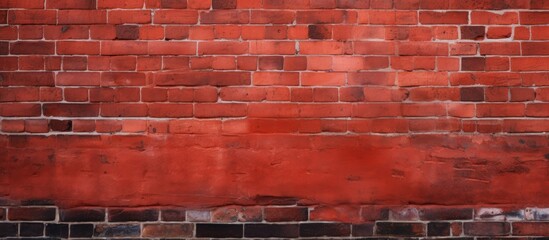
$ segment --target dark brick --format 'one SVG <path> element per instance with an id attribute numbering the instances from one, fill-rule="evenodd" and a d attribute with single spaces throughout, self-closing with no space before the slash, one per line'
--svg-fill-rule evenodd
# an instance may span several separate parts
<path id="1" fill-rule="evenodd" d="M 64 238 L 68 238 L 69 234 L 68 233 L 69 231 L 68 224 L 47 224 L 46 227 L 46 236 L 51 237 L 57 237 Z"/>
<path id="2" fill-rule="evenodd" d="M 52 131 L 56 131 L 63 132 L 72 131 L 72 121 L 70 120 L 50 120 L 49 122 L 49 126 Z"/>
<path id="3" fill-rule="evenodd" d="M 283 68 L 284 62 L 284 58 L 281 56 L 268 56 L 264 57 L 260 57 L 259 60 L 259 68 L 262 70 L 282 70 Z"/>
<path id="4" fill-rule="evenodd" d="M 18 225 L 14 223 L 0 223 L 0 237 L 6 237 L 17 236 L 18 230 Z"/>
<path id="5" fill-rule="evenodd" d="M 146 224 L 143 226 L 142 235 L 144 237 L 191 237 L 193 234 L 193 224 L 168 224 L 164 223 L 162 224 Z"/>
<path id="6" fill-rule="evenodd" d="M 355 236 L 361 237 L 364 236 L 373 236 L 374 227 L 374 223 L 366 223 L 362 224 L 353 224 L 352 227 L 352 235 Z"/>
<path id="7" fill-rule="evenodd" d="M 247 237 L 263 238 L 272 237 L 291 238 L 295 238 L 299 236 L 299 224 L 247 224 L 243 227 L 245 228 L 244 236 Z"/>
<path id="8" fill-rule="evenodd" d="M 450 223 L 446 222 L 429 222 L 427 226 L 428 232 L 428 236 L 449 236 L 450 234 Z"/>
<path id="9" fill-rule="evenodd" d="M 392 236 L 415 237 L 425 236 L 425 225 L 421 223 L 399 222 L 377 222 L 376 225 L 376 235 Z"/>
<path id="10" fill-rule="evenodd" d="M 308 28 L 308 37 L 311 39 L 331 39 L 332 37 L 332 30 L 329 26 L 323 25 L 309 25 Z"/>
<path id="11" fill-rule="evenodd" d="M 186 219 L 186 213 L 185 209 L 162 209 L 161 212 L 161 220 L 164 221 L 185 221 Z"/>
<path id="12" fill-rule="evenodd" d="M 484 71 L 485 69 L 485 58 L 479 57 L 468 57 L 466 58 L 462 58 L 461 66 L 461 70 L 464 71 Z"/>
<path id="13" fill-rule="evenodd" d="M 51 206 L 55 205 L 55 202 L 51 200 L 45 199 L 27 199 L 29 200 L 25 200 L 21 201 L 21 205 L 26 206 Z"/>
<path id="14" fill-rule="evenodd" d="M 115 225 L 99 224 L 101 225 L 96 225 L 94 231 L 94 236 L 97 237 L 136 237 L 140 236 L 141 232 L 140 226 L 135 224 L 123 224 Z"/>
<path id="15" fill-rule="evenodd" d="M 92 237 L 94 232 L 94 228 L 93 224 L 71 224 L 70 229 L 70 237 L 90 238 L 91 237 Z"/>
<path id="16" fill-rule="evenodd" d="M 5 220 L 6 218 L 6 209 L 2 208 L 0 208 L 0 220 Z"/>
<path id="17" fill-rule="evenodd" d="M 419 215 L 421 220 L 469 220 L 473 219 L 473 208 L 425 208 L 419 210 Z"/>
<path id="18" fill-rule="evenodd" d="M 196 237 L 200 237 L 221 238 L 243 238 L 243 225 L 239 224 L 196 224 Z"/>
<path id="19" fill-rule="evenodd" d="M 137 40 L 139 37 L 139 27 L 134 25 L 117 25 L 116 28 L 116 39 L 123 40 Z"/>
<path id="20" fill-rule="evenodd" d="M 187 1 L 185 0 L 161 0 L 161 7 L 164 8 L 180 9 L 184 9 L 187 8 Z"/>
<path id="21" fill-rule="evenodd" d="M 31 207 L 26 208 L 10 208 L 8 217 L 10 220 L 29 221 L 51 221 L 55 220 L 56 216 L 56 208 L 47 208 Z"/>
<path id="22" fill-rule="evenodd" d="M 308 220 L 308 209 L 303 207 L 277 207 L 275 208 L 265 208 L 264 210 L 265 220 L 268 222 L 274 222 L 295 221 L 304 221 Z"/>
<path id="23" fill-rule="evenodd" d="M 506 222 L 464 222 L 464 231 L 465 235 L 474 236 L 500 236 L 509 234 L 510 230 L 510 224 Z"/>
<path id="24" fill-rule="evenodd" d="M 157 221 L 158 219 L 159 211 L 155 209 L 109 209 L 109 222 L 118 222 L 139 221 Z"/>
<path id="25" fill-rule="evenodd" d="M 212 3 L 212 8 L 215 9 L 235 9 L 237 5 L 237 0 L 213 0 Z"/>
<path id="26" fill-rule="evenodd" d="M 350 236 L 351 232 L 351 228 L 349 224 L 339 223 L 304 223 L 300 225 L 300 237 L 311 237 L 332 236 Z"/>
<path id="27" fill-rule="evenodd" d="M 485 27 L 483 26 L 461 26 L 461 39 L 476 40 L 481 40 L 485 38 Z"/>
<path id="28" fill-rule="evenodd" d="M 68 209 L 60 210 L 60 221 L 65 222 L 97 222 L 105 220 L 105 209 L 101 208 L 76 208 L 74 209 Z"/>
<path id="29" fill-rule="evenodd" d="M 44 224 L 40 223 L 21 223 L 20 226 L 20 236 L 26 236 L 30 237 L 39 236 L 44 236 Z"/>
<path id="30" fill-rule="evenodd" d="M 461 101 L 484 101 L 484 88 L 480 87 L 463 87 L 465 88 L 460 88 L 460 91 Z"/>

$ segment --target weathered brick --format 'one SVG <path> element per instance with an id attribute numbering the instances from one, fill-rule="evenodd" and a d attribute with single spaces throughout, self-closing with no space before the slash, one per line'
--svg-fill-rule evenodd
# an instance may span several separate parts
<path id="1" fill-rule="evenodd" d="M 242 224 L 196 224 L 196 237 L 219 238 L 243 238 L 243 230 L 244 228 Z"/>

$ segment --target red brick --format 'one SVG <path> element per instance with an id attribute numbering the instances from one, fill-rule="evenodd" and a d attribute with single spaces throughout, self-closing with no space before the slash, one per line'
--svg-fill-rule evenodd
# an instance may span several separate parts
<path id="1" fill-rule="evenodd" d="M 246 116 L 247 112 L 247 104 L 217 104 L 196 104 L 195 106 L 194 113 L 195 117 L 202 118 L 230 117 L 241 117 Z"/>
<path id="2" fill-rule="evenodd" d="M 100 74 L 97 72 L 62 72 L 57 74 L 56 83 L 57 85 L 66 86 L 99 86 L 100 84 Z"/>
<path id="3" fill-rule="evenodd" d="M 250 18 L 248 11 L 228 10 L 211 10 L 213 11 L 204 12 L 200 13 L 200 22 L 203 24 L 241 24 L 248 23 Z"/>
<path id="4" fill-rule="evenodd" d="M 11 24 L 21 25 L 24 24 L 34 25 L 47 24 L 57 24 L 57 12 L 54 10 L 10 10 L 8 16 L 8 23 Z M 61 22 L 58 23 L 61 24 Z M 19 2 L 21 1 L 16 1 Z"/>
<path id="5" fill-rule="evenodd" d="M 23 120 L 2 120 L 1 123 L 1 131 L 11 133 L 20 133 L 24 131 L 25 129 L 25 121 Z"/>
<path id="6" fill-rule="evenodd" d="M 468 13 L 463 11 L 464 12 L 451 12 L 453 11 L 445 12 L 439 12 L 423 11 L 419 13 L 419 22 L 422 24 L 468 24 L 469 18 Z"/>
<path id="7" fill-rule="evenodd" d="M 196 24 L 198 21 L 198 13 L 197 11 L 185 10 L 156 10 L 154 16 L 154 23 L 157 24 Z"/>
<path id="8" fill-rule="evenodd" d="M 151 117 L 166 118 L 176 118 L 189 117 L 193 116 L 193 105 L 189 104 L 188 105 L 180 104 L 149 104 L 148 109 L 149 107 L 149 111 L 148 115 Z"/>
<path id="9" fill-rule="evenodd" d="M 75 41 L 67 42 L 69 41 L 65 41 L 63 42 L 57 42 L 57 52 L 58 54 L 67 55 L 96 55 L 100 53 L 100 46 L 99 42 L 89 42 Z"/>
<path id="10" fill-rule="evenodd" d="M 103 10 L 59 10 L 57 24 L 107 24 L 107 12 Z"/>
<path id="11" fill-rule="evenodd" d="M 151 23 L 151 11 L 147 10 L 110 10 L 109 13 L 109 23 L 112 24 L 119 24 L 140 23 Z"/>
<path id="12" fill-rule="evenodd" d="M 169 122 L 169 132 L 177 134 L 218 134 L 221 130 L 221 121 L 217 120 L 199 120 L 201 121 L 193 120 L 173 120 Z"/>
<path id="13" fill-rule="evenodd" d="M 99 105 L 95 104 L 44 104 L 44 116 L 65 117 L 95 117 L 99 116 Z"/>
<path id="14" fill-rule="evenodd" d="M 96 5 L 96 0 L 52 0 L 46 2 L 46 8 L 49 9 L 95 9 Z"/>
<path id="15" fill-rule="evenodd" d="M 303 207 L 268 207 L 264 209 L 264 215 L 265 221 L 270 222 L 278 222 L 299 221 L 304 221 L 308 220 L 308 209 Z"/>
<path id="16" fill-rule="evenodd" d="M 10 52 L 11 54 L 20 55 L 30 55 L 28 54 L 37 55 L 47 55 L 54 54 L 55 48 L 55 43 L 51 42 L 16 42 L 11 44 L 10 45 Z"/>
<path id="17" fill-rule="evenodd" d="M 146 224 L 143 226 L 142 235 L 145 237 L 191 237 L 193 234 L 193 226 L 190 224 Z"/>
<path id="18" fill-rule="evenodd" d="M 465 235 L 480 236 L 497 236 L 508 235 L 510 232 L 510 224 L 505 222 L 464 222 L 464 231 Z"/>
<path id="19" fill-rule="evenodd" d="M 520 23 L 524 25 L 539 25 L 548 24 L 549 22 L 549 12 L 520 12 Z"/>

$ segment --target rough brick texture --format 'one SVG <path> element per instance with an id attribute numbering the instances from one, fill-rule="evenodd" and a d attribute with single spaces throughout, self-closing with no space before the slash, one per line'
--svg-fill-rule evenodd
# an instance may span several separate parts
<path id="1" fill-rule="evenodd" d="M 0 198 L 0 238 L 264 238 L 445 237 L 449 238 L 534 237 L 548 236 L 548 212 L 549 106 L 549 0 L 46 0 L 0 0 Z"/>

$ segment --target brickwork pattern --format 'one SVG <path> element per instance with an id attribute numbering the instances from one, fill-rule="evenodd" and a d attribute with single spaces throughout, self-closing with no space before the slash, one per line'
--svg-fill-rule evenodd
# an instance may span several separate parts
<path id="1" fill-rule="evenodd" d="M 541 133 L 549 131 L 549 49 L 549 2 L 545 0 L 181 0 L 30 0 L 26 1 L 4 0 L 0 3 L 0 100 L 1 130 L 3 134 L 147 134 L 259 133 L 338 134 L 495 133 Z"/>
<path id="2" fill-rule="evenodd" d="M 197 210 L 173 207 L 147 208 L 114 208 L 84 207 L 64 209 L 51 205 L 40 206 L 48 201 L 23 201 L 24 206 L 4 206 L 0 208 L 0 237 L 9 238 L 57 238 L 86 239 L 123 238 L 140 239 L 163 238 L 196 238 L 200 239 L 219 238 L 257 238 L 354 239 L 374 238 L 395 239 L 404 237 L 411 239 L 493 239 L 501 238 L 514 239 L 546 239 L 539 236 L 549 236 L 549 208 L 522 208 L 496 207 L 483 208 L 426 206 L 338 206 L 334 207 L 320 206 L 281 205 L 259 206 L 229 206 Z"/>

